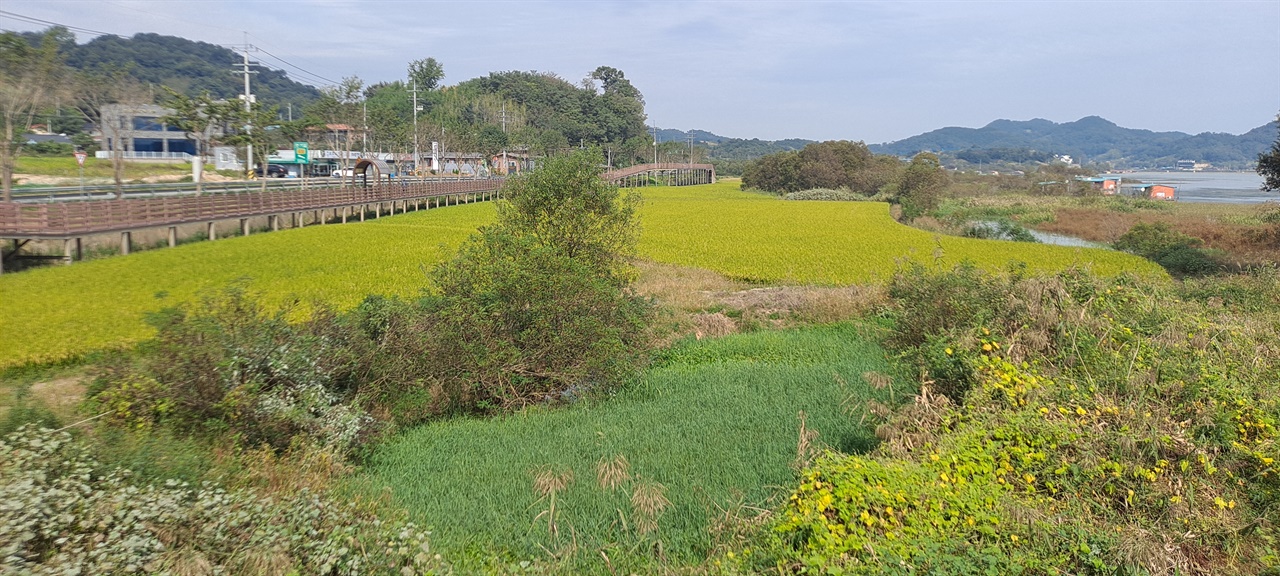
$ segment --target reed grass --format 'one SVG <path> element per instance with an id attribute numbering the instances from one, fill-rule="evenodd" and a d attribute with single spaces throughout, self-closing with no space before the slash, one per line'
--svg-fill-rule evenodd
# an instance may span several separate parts
<path id="1" fill-rule="evenodd" d="M 386 443 L 372 458 L 364 476 L 364 489 L 378 495 L 387 486 L 395 502 L 409 509 L 411 518 L 433 528 L 433 542 L 453 561 L 468 557 L 478 563 L 495 556 L 509 562 L 555 559 L 574 572 L 608 573 L 603 551 L 615 570 L 648 571 L 664 560 L 678 564 L 701 562 L 719 547 L 709 528 L 711 520 L 742 502 L 767 509 L 780 488 L 794 482 L 798 445 L 828 446 L 857 454 L 873 445 L 873 430 L 859 424 L 858 410 L 869 398 L 888 402 L 888 392 L 869 386 L 862 374 L 888 371 L 884 351 L 859 336 L 856 326 L 844 325 L 736 335 L 714 340 L 684 341 L 667 352 L 643 377 L 613 397 L 556 410 L 532 409 L 498 419 L 460 418 L 416 428 Z M 548 518 L 551 496 L 555 496 L 554 527 Z M 899 397 L 911 383 L 898 382 Z M 801 442 L 801 412 L 804 416 L 805 442 Z M 855 414 L 841 407 L 853 404 Z"/>

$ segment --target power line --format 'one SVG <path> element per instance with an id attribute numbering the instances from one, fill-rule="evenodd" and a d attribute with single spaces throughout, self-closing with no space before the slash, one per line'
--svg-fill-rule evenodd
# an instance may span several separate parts
<path id="1" fill-rule="evenodd" d="M 340 83 L 338 82 L 309 71 L 298 66 L 271 53 L 260 46 L 257 47 L 259 51 L 276 60 L 303 73 L 332 85 L 336 85 Z"/>
<path id="2" fill-rule="evenodd" d="M 85 34 L 113 36 L 117 34 L 89 29 L 60 23 L 22 15 L 7 11 L 0 10 L 0 14 L 19 20 L 31 23 L 63 27 L 71 31 L 85 33 Z"/>
<path id="3" fill-rule="evenodd" d="M 30 23 L 51 26 L 61 26 L 73 32 L 102 36 L 120 36 L 119 34 L 90 29 L 18 14 L 0 9 L 0 14 L 18 20 Z M 258 50 L 264 53 L 279 62 L 309 76 L 309 80 L 318 81 L 336 86 L 338 82 L 315 73 L 294 64 L 258 46 Z M 110 4 L 120 6 L 112 1 Z M 177 19 L 169 18 L 178 21 L 183 21 Z"/>

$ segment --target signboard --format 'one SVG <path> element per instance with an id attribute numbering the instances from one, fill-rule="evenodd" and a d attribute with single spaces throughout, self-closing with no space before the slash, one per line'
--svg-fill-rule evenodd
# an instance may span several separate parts
<path id="1" fill-rule="evenodd" d="M 78 164 L 78 165 L 83 168 L 87 154 L 87 153 L 81 150 L 77 150 L 74 154 Z"/>
<path id="2" fill-rule="evenodd" d="M 307 142 L 294 142 L 293 145 L 295 156 L 295 161 L 299 164 L 309 164 L 309 146 Z"/>

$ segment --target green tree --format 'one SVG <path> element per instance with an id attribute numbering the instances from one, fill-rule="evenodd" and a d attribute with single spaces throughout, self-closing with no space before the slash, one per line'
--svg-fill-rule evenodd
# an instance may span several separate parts
<path id="1" fill-rule="evenodd" d="M 207 152 L 209 145 L 213 140 L 215 129 L 228 123 L 239 108 L 237 102 L 216 101 L 208 94 L 192 97 L 165 87 L 167 95 L 163 104 L 173 111 L 159 120 L 164 123 L 182 130 L 188 137 L 196 141 L 196 155 L 203 157 Z M 197 181 L 197 195 L 202 191 L 202 184 Z M 117 174 L 117 187 L 119 187 L 119 178 Z"/>
<path id="2" fill-rule="evenodd" d="M 446 388 L 451 398 L 469 405 L 504 405 L 546 400 L 616 382 L 639 358 L 650 307 L 629 289 L 635 274 L 628 263 L 638 236 L 636 214 L 639 198 L 633 193 L 624 193 L 600 179 L 600 156 L 588 151 L 547 158 L 536 171 L 513 178 L 504 187 L 496 223 L 485 227 L 463 244 L 455 258 L 437 267 L 432 275 L 440 295 L 436 336 L 444 354 L 454 363 Z"/>
<path id="3" fill-rule="evenodd" d="M 919 153 L 912 160 L 903 173 L 898 187 L 899 201 L 903 209 L 903 216 L 909 219 L 917 217 L 937 207 L 948 178 L 935 154 L 929 153 Z"/>
<path id="4" fill-rule="evenodd" d="M 1270 150 L 1259 154 L 1257 160 L 1256 172 L 1264 178 L 1262 189 L 1266 191 L 1273 191 L 1280 190 L 1280 135 L 1278 135 Z M 1277 126 L 1280 127 L 1280 114 L 1277 117 Z"/>
<path id="5" fill-rule="evenodd" d="M 432 57 L 416 60 L 408 64 L 408 76 L 411 81 L 416 81 L 417 88 L 423 90 L 434 90 L 439 86 L 439 82 L 444 78 L 444 72 L 442 64 Z"/>
<path id="6" fill-rule="evenodd" d="M 51 28 L 42 35 L 38 44 L 34 45 L 18 33 L 7 31 L 0 34 L 0 136 L 0 180 L 4 201 L 12 201 L 13 174 L 17 157 L 24 146 L 19 137 L 29 129 L 36 115 L 62 92 L 61 80 L 66 73 L 60 49 L 70 34 L 64 27 Z"/>
<path id="7" fill-rule="evenodd" d="M 76 95 L 83 118 L 96 126 L 104 139 L 114 142 L 110 155 L 117 198 L 123 198 L 123 178 L 125 165 L 123 133 L 131 127 L 127 125 L 128 118 L 122 115 L 114 117 L 104 117 L 102 113 L 103 107 L 111 104 L 134 105 L 153 102 L 150 92 L 123 69 L 100 68 L 92 71 L 80 73 L 77 78 Z"/>

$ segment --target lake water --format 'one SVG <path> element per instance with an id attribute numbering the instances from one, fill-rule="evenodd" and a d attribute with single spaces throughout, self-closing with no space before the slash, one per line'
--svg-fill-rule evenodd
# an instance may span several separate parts
<path id="1" fill-rule="evenodd" d="M 1252 203 L 1259 203 L 1269 201 L 1280 201 L 1280 192 L 1264 192 L 1260 190 L 1263 180 L 1256 172 L 1193 172 L 1171 171 L 1169 172 L 1140 172 L 1113 174 L 1131 180 L 1138 180 L 1148 184 L 1165 184 L 1177 187 L 1177 200 L 1181 202 Z"/>

